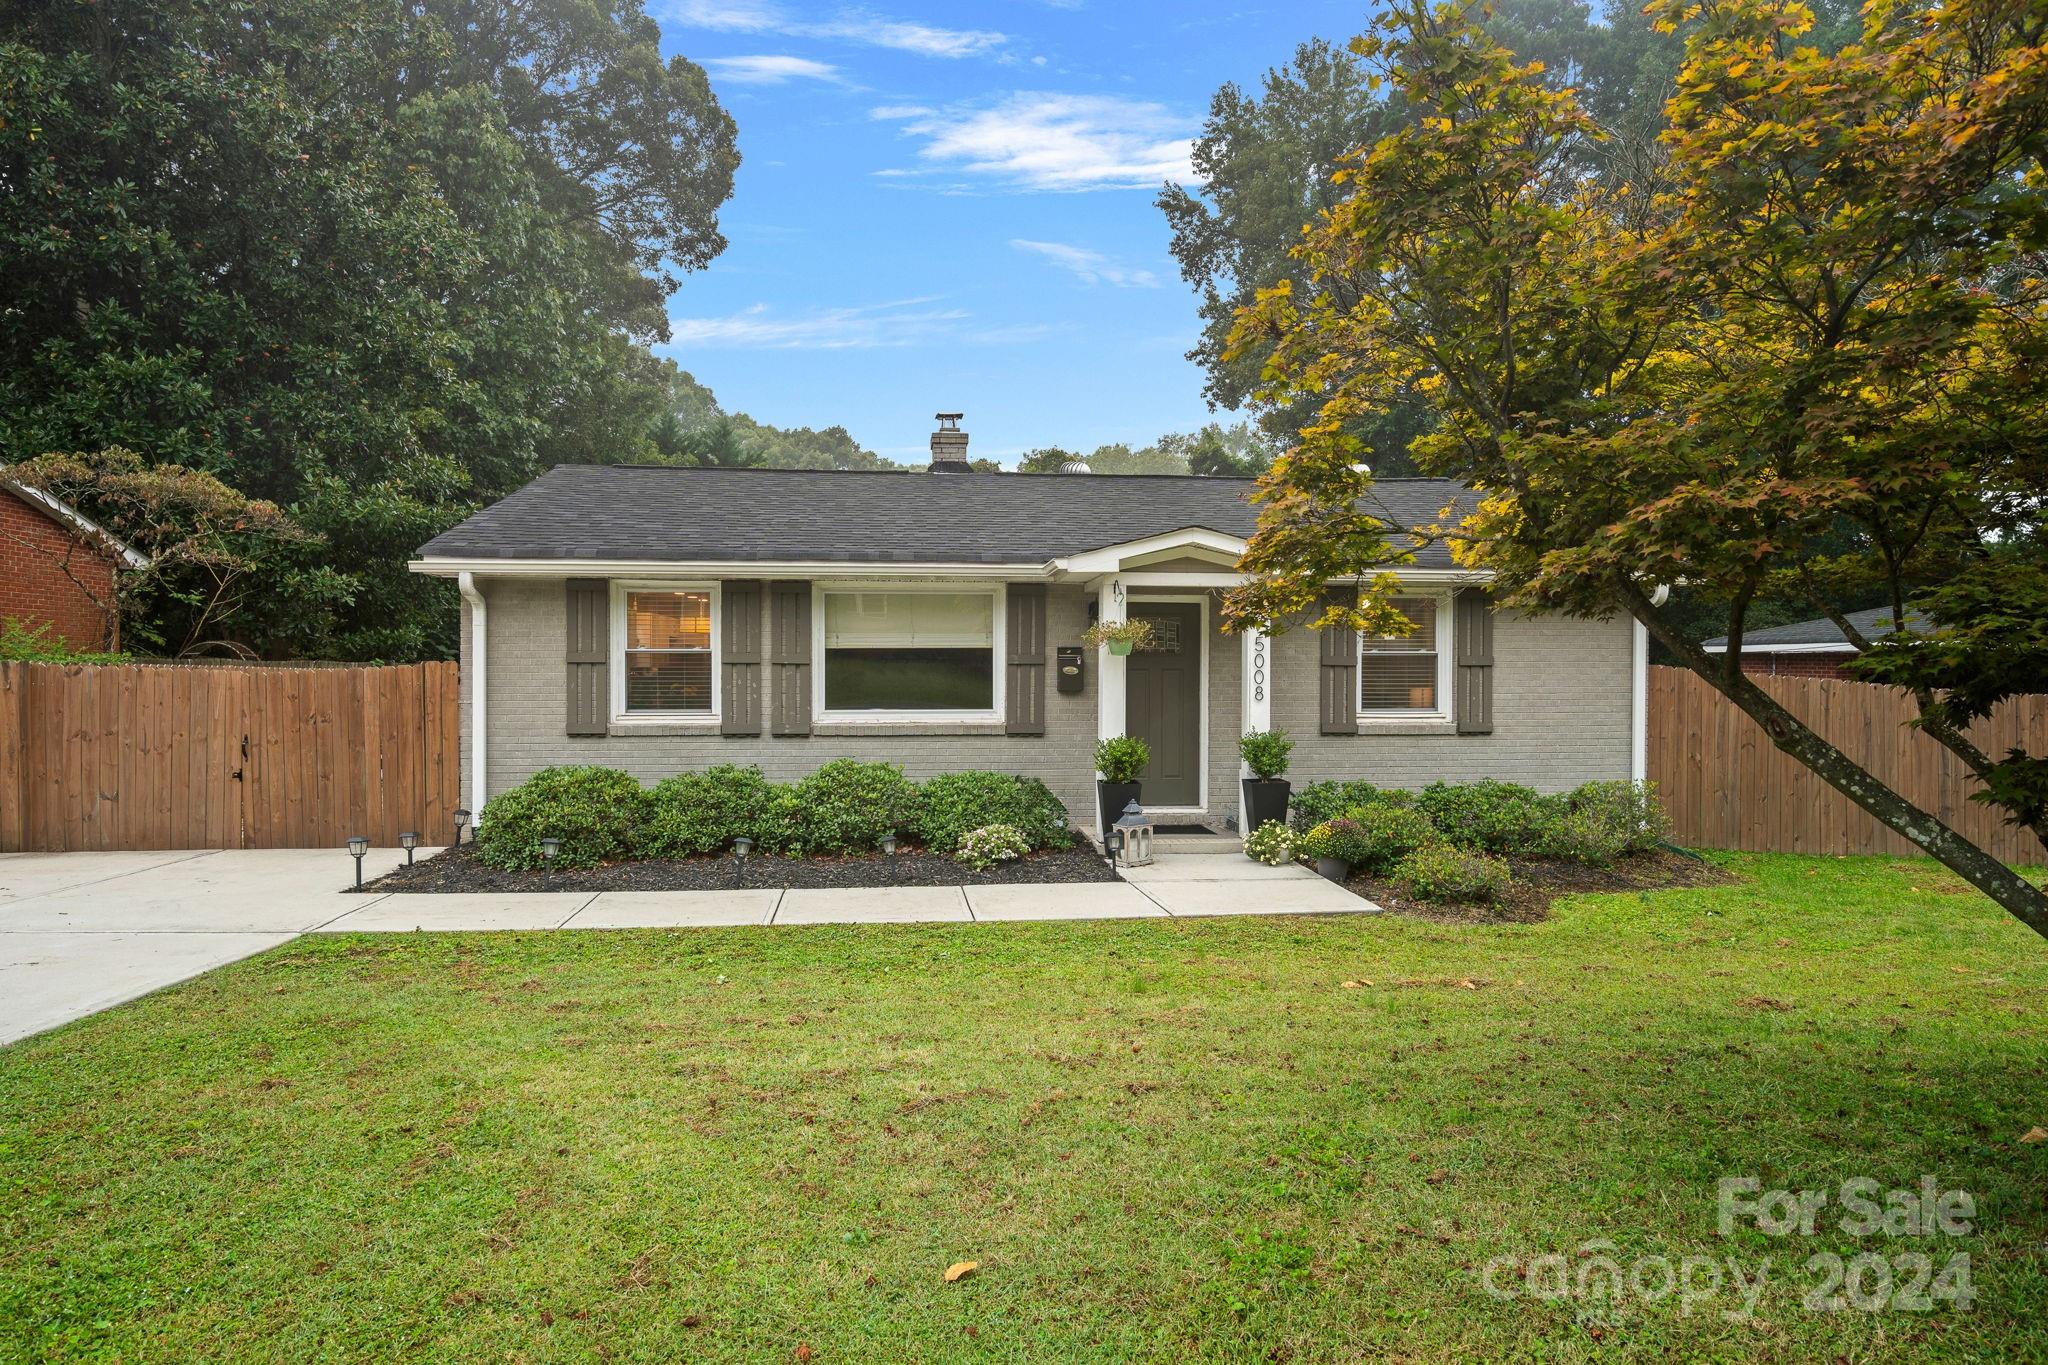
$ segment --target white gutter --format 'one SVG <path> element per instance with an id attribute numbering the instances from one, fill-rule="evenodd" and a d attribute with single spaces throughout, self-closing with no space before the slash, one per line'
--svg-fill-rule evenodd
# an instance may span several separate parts
<path id="1" fill-rule="evenodd" d="M 578 576 L 655 578 L 681 576 L 732 578 L 955 578 L 997 579 L 1051 577 L 1047 563 L 927 563 L 880 561 L 720 561 L 556 559 L 454 559 L 428 558 L 409 561 L 407 568 L 412 572 L 443 577 L 480 573 L 496 577 L 537 577 L 556 578 Z"/>
<path id="2" fill-rule="evenodd" d="M 1782 644 L 1745 640 L 1742 654 L 1853 654 L 1859 651 L 1845 639 L 1840 641 L 1819 643 Z M 1701 645 L 1704 654 L 1726 655 L 1727 645 Z"/>
<path id="3" fill-rule="evenodd" d="M 487 795 L 486 734 L 486 657 L 487 625 L 485 600 L 477 588 L 472 572 L 464 571 L 457 576 L 460 594 L 471 610 L 470 688 L 471 738 L 471 808 L 473 824 L 480 826 Z"/>

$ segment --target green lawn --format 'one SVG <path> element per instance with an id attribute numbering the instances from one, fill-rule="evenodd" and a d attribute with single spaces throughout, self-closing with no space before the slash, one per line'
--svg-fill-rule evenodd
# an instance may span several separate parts
<path id="1" fill-rule="evenodd" d="M 1720 1358 L 1781 1361 L 2048 1358 L 2048 1146 L 2019 1140 L 2048 1117 L 2048 946 L 1927 862 L 1726 856 L 1743 881 L 1723 887 L 1564 900 L 1541 926 L 1467 927 L 1393 918 L 312 938 L 0 1053 L 0 1359 L 791 1360 L 807 1344 L 818 1361 Z M 1925 1172 L 1975 1193 L 1975 1234 L 1925 1240 L 1824 1236 L 1716 1235 L 1715 1179 L 1754 1174 L 1767 1186 L 1828 1187 L 1855 1175 L 1906 1187 Z M 1676 1295 L 1587 1319 L 1583 1304 L 1488 1297 L 1480 1273 L 1496 1256 L 1534 1258 L 1604 1237 L 1624 1264 L 1654 1255 L 1773 1260 L 1756 1316 L 1730 1323 L 1734 1289 L 1683 1313 Z M 1971 1255 L 1974 1310 L 1818 1312 L 1801 1307 L 1808 1255 Z M 963 1259 L 981 1269 L 953 1285 L 941 1273 Z"/>

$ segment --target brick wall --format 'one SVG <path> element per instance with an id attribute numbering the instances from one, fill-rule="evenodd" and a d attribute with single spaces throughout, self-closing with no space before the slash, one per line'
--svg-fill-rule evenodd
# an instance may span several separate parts
<path id="1" fill-rule="evenodd" d="M 499 579 L 480 581 L 488 622 L 487 701 L 489 792 L 499 794 L 547 766 L 566 763 L 600 764 L 628 771 L 649 784 L 674 773 L 726 762 L 758 764 L 773 781 L 793 780 L 838 757 L 897 762 L 913 780 L 949 771 L 984 769 L 1042 778 L 1065 803 L 1076 826 L 1093 827 L 1093 749 L 1098 729 L 1092 659 L 1087 688 L 1081 695 L 1057 693 L 1048 658 L 1046 735 L 1025 737 L 1003 734 L 1001 724 L 941 727 L 859 727 L 795 737 L 735 737 L 650 727 L 591 737 L 565 736 L 565 595 L 560 580 Z M 1053 585 L 1048 592 L 1048 644 L 1075 643 L 1086 624 L 1087 598 L 1079 589 Z M 468 679 L 465 671 L 463 721 L 468 727 Z M 471 638 L 465 609 L 464 650 Z"/>
<path id="2" fill-rule="evenodd" d="M 1503 610 L 1495 620 L 1494 727 L 1491 734 L 1460 736 L 1446 723 L 1431 733 L 1393 733 L 1369 728 L 1357 735 L 1320 735 L 1318 713 L 1319 638 L 1313 631 L 1293 630 L 1278 637 L 1274 645 L 1273 724 L 1296 738 L 1289 777 L 1297 787 L 1319 780 L 1363 778 L 1381 786 L 1416 788 L 1435 780 L 1461 783 L 1490 777 L 1524 783 L 1546 792 L 1564 790 L 1593 779 L 1626 779 L 1630 776 L 1632 630 L 1627 618 L 1588 622 L 1556 616 L 1534 618 Z"/>
<path id="3" fill-rule="evenodd" d="M 1839 679 L 1849 678 L 1841 666 L 1855 655 L 1848 651 L 1837 653 L 1757 653 L 1745 650 L 1742 657 L 1742 668 L 1745 673 L 1763 676 L 1794 676 Z"/>
<path id="4" fill-rule="evenodd" d="M 106 601 L 112 599 L 114 568 L 104 555 L 77 539 L 72 530 L 8 489 L 0 488 L 0 619 L 14 618 L 32 626 L 49 625 L 66 644 L 82 650 L 118 648 L 117 630 L 94 600 L 94 593 Z M 58 565 L 67 560 L 70 573 L 92 589 L 89 594 Z"/>
<path id="5" fill-rule="evenodd" d="M 1048 673 L 1047 732 L 1043 737 L 1008 737 L 998 726 L 873 728 L 800 737 L 738 737 L 648 729 L 591 737 L 565 736 L 564 591 L 559 579 L 480 579 L 489 622 L 489 792 L 496 795 L 555 763 L 596 763 L 629 771 L 646 782 L 720 762 L 756 763 L 775 780 L 799 778 L 835 756 L 898 762 L 912 778 L 976 767 L 1039 777 L 1063 800 L 1078 827 L 1093 824 L 1092 750 L 1097 736 L 1097 659 L 1088 656 L 1086 686 L 1080 694 L 1058 694 Z M 1628 621 L 1587 622 L 1503 613 L 1496 624 L 1495 732 L 1488 736 L 1366 734 L 1328 737 L 1317 734 L 1317 639 L 1310 631 L 1294 630 L 1275 641 L 1271 686 L 1274 724 L 1297 738 L 1290 778 L 1298 785 L 1327 778 L 1359 778 L 1402 787 L 1494 776 L 1557 791 L 1593 779 L 1629 776 L 1631 632 Z M 1208 649 L 1209 816 L 1218 827 L 1237 810 L 1241 642 L 1221 632 L 1213 594 L 1205 643 Z M 1077 586 L 1053 585 L 1048 592 L 1048 646 L 1076 643 L 1087 622 L 1088 596 Z M 464 797 L 469 797 L 469 671 L 463 675 Z M 471 633 L 465 605 L 462 637 L 466 656 Z"/>

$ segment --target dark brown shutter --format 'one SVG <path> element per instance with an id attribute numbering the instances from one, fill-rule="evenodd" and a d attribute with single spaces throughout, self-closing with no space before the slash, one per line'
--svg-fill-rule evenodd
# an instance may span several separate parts
<path id="1" fill-rule="evenodd" d="M 1045 734 L 1046 633 L 1047 590 L 1043 584 L 1012 584 L 1007 588 L 1006 633 L 1007 672 L 1005 680 L 1005 730 L 1011 735 L 1041 735 Z"/>
<path id="2" fill-rule="evenodd" d="M 1454 714 L 1458 734 L 1490 734 L 1493 728 L 1493 610 L 1484 589 L 1469 586 L 1454 593 Z"/>
<path id="3" fill-rule="evenodd" d="M 566 735 L 606 735 L 610 708 L 608 668 L 609 582 L 603 579 L 573 578 L 565 580 L 567 698 Z"/>
<path id="4" fill-rule="evenodd" d="M 1331 626 L 1318 632 L 1321 640 L 1320 664 L 1319 727 L 1322 734 L 1358 734 L 1359 689 L 1358 666 L 1359 645 L 1357 631 Z M 1325 611 L 1333 604 L 1356 605 L 1356 587 L 1325 589 L 1320 605 Z"/>
<path id="5" fill-rule="evenodd" d="M 809 735 L 812 728 L 812 633 L 811 620 L 812 586 L 808 581 L 778 581 L 770 584 L 770 665 L 773 676 L 771 733 L 778 735 Z"/>
<path id="6" fill-rule="evenodd" d="M 721 585 L 722 610 L 721 633 L 721 732 L 726 735 L 759 736 L 762 726 L 763 677 L 762 620 L 762 584 L 760 580 L 725 580 Z"/>

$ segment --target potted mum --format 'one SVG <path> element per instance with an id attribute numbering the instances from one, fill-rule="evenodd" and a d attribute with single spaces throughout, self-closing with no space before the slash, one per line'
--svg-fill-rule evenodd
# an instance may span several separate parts
<path id="1" fill-rule="evenodd" d="M 1149 762 L 1149 746 L 1137 736 L 1121 735 L 1100 740 L 1094 752 L 1094 761 L 1098 774 L 1097 791 L 1101 830 L 1105 832 L 1113 826 L 1129 802 L 1140 799 L 1141 785 L 1138 777 Z"/>
<path id="2" fill-rule="evenodd" d="M 1092 649 L 1107 646 L 1111 654 L 1128 655 L 1136 648 L 1148 647 L 1154 642 L 1155 632 L 1150 620 L 1142 619 L 1115 621 L 1099 621 L 1089 626 L 1082 634 L 1083 643 Z"/>
<path id="3" fill-rule="evenodd" d="M 1259 731 L 1246 732 L 1240 739 L 1240 755 L 1251 775 L 1241 779 L 1245 811 L 1244 828 L 1254 832 L 1268 822 L 1285 822 L 1292 785 L 1281 776 L 1287 768 L 1293 742 L 1286 732 L 1277 730 Z"/>

